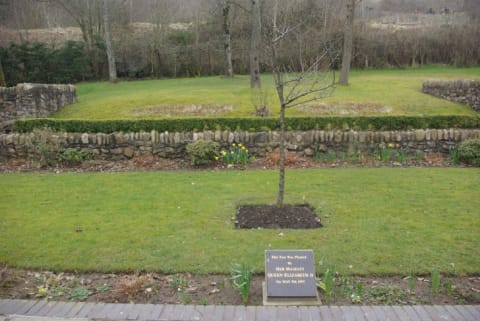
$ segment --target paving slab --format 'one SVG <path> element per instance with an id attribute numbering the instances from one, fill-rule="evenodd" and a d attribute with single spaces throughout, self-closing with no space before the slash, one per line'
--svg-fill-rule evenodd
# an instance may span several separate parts
<path id="1" fill-rule="evenodd" d="M 13 315 L 8 318 L 9 321 L 91 321 L 91 320 L 84 318 L 59 318 L 51 317 L 31 316 L 21 316 Z"/>
<path id="2" fill-rule="evenodd" d="M 74 307 L 76 303 L 72 302 L 58 302 L 58 304 L 54 306 L 51 310 L 47 312 L 45 316 L 56 317 L 63 317 L 67 316 L 67 313 Z"/>
<path id="3" fill-rule="evenodd" d="M 480 308 L 479 310 L 477 305 L 477 307 L 473 306 L 469 306 L 465 305 L 466 306 L 461 306 L 457 308 L 460 309 L 467 318 L 467 320 L 478 321 L 480 320 Z"/>
<path id="4" fill-rule="evenodd" d="M 397 316 L 399 321 L 410 321 L 410 319 L 407 315 L 405 311 L 402 306 L 394 306 L 390 307 L 396 315 Z"/>
<path id="5" fill-rule="evenodd" d="M 39 300 L 0 300 L 0 321 L 112 321 L 273 321 L 438 321 L 480 321 L 480 305 L 448 306 L 325 306 L 247 306 L 206 306 L 184 305 L 136 304 L 132 303 L 128 304 L 67 302 Z"/>

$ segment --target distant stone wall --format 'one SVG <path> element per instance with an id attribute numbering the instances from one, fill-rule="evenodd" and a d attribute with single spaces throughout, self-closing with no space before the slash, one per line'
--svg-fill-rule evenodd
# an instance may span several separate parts
<path id="1" fill-rule="evenodd" d="M 212 131 L 180 133 L 161 133 L 153 131 L 146 133 L 114 133 L 110 134 L 64 133 L 56 133 L 50 139 L 61 148 L 77 148 L 94 153 L 97 159 L 118 160 L 131 158 L 135 156 L 150 155 L 162 158 L 186 158 L 186 144 L 200 139 L 217 141 L 224 148 L 234 142 L 244 144 L 253 154 L 261 156 L 278 148 L 280 136 L 278 132 L 246 132 Z M 318 130 L 306 131 L 290 131 L 286 133 L 287 147 L 289 151 L 294 152 L 300 155 L 313 156 L 316 151 L 322 152 L 331 151 L 351 153 L 358 151 L 372 152 L 377 151 L 381 147 L 391 145 L 408 153 L 414 153 L 418 151 L 448 153 L 462 141 L 471 138 L 480 138 L 480 129 L 416 129 L 418 130 L 398 131 L 323 131 Z M 36 138 L 33 133 L 23 134 L 0 134 L 0 159 L 26 158 L 33 154 Z"/>
<path id="2" fill-rule="evenodd" d="M 30 117 L 34 117 L 38 118 L 47 117 L 65 106 L 76 102 L 76 88 L 72 85 L 57 85 L 35 84 L 23 83 L 25 84 L 19 84 L 15 87 L 0 87 L 0 129 L 10 124 L 17 119 Z"/>
<path id="3" fill-rule="evenodd" d="M 475 80 L 465 80 L 449 81 L 429 80 L 423 83 L 423 92 L 438 97 L 452 101 L 467 104 L 480 113 L 480 79 Z"/>

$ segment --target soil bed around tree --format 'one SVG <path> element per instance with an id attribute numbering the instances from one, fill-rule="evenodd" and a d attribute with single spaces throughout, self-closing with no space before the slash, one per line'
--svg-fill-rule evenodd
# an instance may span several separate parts
<path id="1" fill-rule="evenodd" d="M 237 207 L 235 227 L 239 229 L 247 229 L 268 228 L 275 229 L 279 228 L 298 229 L 310 229 L 322 227 L 320 220 L 316 215 L 314 209 L 308 205 L 285 205 L 281 207 L 273 205 L 246 205 Z"/>

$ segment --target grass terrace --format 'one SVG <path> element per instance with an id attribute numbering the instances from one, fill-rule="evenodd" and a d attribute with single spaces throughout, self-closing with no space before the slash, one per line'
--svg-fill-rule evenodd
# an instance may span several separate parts
<path id="1" fill-rule="evenodd" d="M 60 119 L 80 119 L 91 120 L 114 119 L 139 119 L 191 117 L 252 117 L 254 112 L 252 93 L 249 88 L 249 76 L 237 76 L 232 79 L 218 77 L 134 81 L 112 84 L 105 82 L 77 84 L 78 103 L 68 106 L 53 116 Z M 351 72 L 351 84 L 347 87 L 338 86 L 332 96 L 304 107 L 289 109 L 287 115 L 292 116 L 352 115 L 405 115 L 409 116 L 428 115 L 475 115 L 474 111 L 467 106 L 432 97 L 421 92 L 423 81 L 433 78 L 440 79 L 479 78 L 480 68 L 468 68 L 460 69 L 442 66 L 431 66 L 417 69 L 367 70 L 356 70 Z M 267 103 L 271 110 L 272 116 L 278 116 L 279 110 L 272 77 L 265 74 L 262 78 Z"/>
<path id="2" fill-rule="evenodd" d="M 188 272 L 204 274 L 229 272 L 231 262 L 244 262 L 252 265 L 258 273 L 264 270 L 264 249 L 314 249 L 316 259 L 335 263 L 341 273 L 361 275 L 392 275 L 429 274 L 434 268 L 443 273 L 467 275 L 480 273 L 480 170 L 461 168 L 387 168 L 365 169 L 287 170 L 286 203 L 300 203 L 304 200 L 314 206 L 325 227 L 313 230 L 234 230 L 232 218 L 238 204 L 274 203 L 277 189 L 277 171 L 162 172 L 108 173 L 84 174 L 0 174 L 0 264 L 22 268 L 86 271 L 135 271 Z"/>

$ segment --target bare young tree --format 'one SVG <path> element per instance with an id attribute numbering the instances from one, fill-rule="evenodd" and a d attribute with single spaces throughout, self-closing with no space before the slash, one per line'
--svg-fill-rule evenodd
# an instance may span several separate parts
<path id="1" fill-rule="evenodd" d="M 103 12 L 104 34 L 104 39 L 106 44 L 106 48 L 108 63 L 109 77 L 109 81 L 113 83 L 117 81 L 117 74 L 116 70 L 115 57 L 112 45 L 111 39 L 110 32 L 109 13 L 107 0 L 103 0 Z"/>
<path id="2" fill-rule="evenodd" d="M 340 79 L 339 83 L 343 85 L 348 85 L 351 62 L 352 60 L 353 44 L 354 24 L 356 0 L 347 0 L 346 5 L 346 19 L 344 35 L 343 54 Z"/>
<path id="3" fill-rule="evenodd" d="M 326 47 L 315 57 L 310 62 L 307 67 L 299 72 L 295 72 L 291 66 L 285 66 L 280 63 L 278 51 L 282 44 L 288 40 L 290 46 L 292 39 L 298 39 L 298 34 L 294 37 L 290 37 L 295 33 L 298 26 L 290 26 L 286 16 L 281 26 L 279 26 L 279 13 L 278 0 L 275 1 L 273 12 L 272 31 L 270 37 L 270 63 L 275 83 L 276 90 L 280 105 L 280 112 L 279 123 L 280 127 L 279 166 L 279 186 L 277 198 L 277 206 L 282 208 L 284 204 L 285 182 L 285 159 L 286 153 L 285 130 L 285 115 L 286 109 L 318 100 L 330 95 L 335 83 L 335 75 L 333 71 L 330 71 L 331 61 L 330 51 Z M 288 6 L 286 6 L 284 10 L 288 10 Z M 324 61 L 328 61 L 327 65 Z"/>

